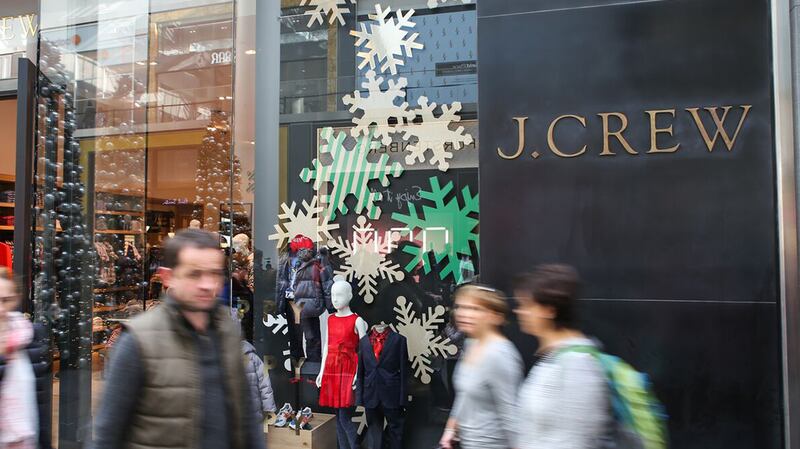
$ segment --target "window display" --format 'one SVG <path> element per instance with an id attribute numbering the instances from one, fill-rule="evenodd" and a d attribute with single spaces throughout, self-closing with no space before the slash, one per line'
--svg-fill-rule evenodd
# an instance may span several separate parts
<path id="1" fill-rule="evenodd" d="M 467 61 L 475 59 L 475 5 L 426 5 L 424 1 L 395 3 L 370 2 L 326 8 L 289 4 L 283 6 L 281 59 L 296 65 L 311 55 L 298 49 L 298 44 L 326 23 L 329 31 L 327 43 L 314 47 L 315 52 L 324 51 L 328 60 L 325 96 L 335 96 L 334 106 L 314 117 L 283 109 L 277 211 L 263 223 L 276 231 L 269 236 L 279 253 L 292 253 L 291 240 L 304 235 L 320 263 L 352 287 L 351 310 L 367 325 L 362 333 L 348 332 L 347 337 L 358 337 L 354 356 L 358 367 L 353 401 L 335 402 L 325 380 L 328 364 L 319 365 L 308 351 L 318 345 L 313 331 L 302 339 L 284 303 L 291 273 L 283 264 L 278 270 L 279 286 L 274 306 L 269 298 L 265 301 L 266 351 L 275 383 L 289 386 L 280 402 L 289 402 L 292 410 L 314 401 L 323 413 L 337 414 L 337 440 L 342 448 L 355 442 L 373 447 L 433 447 L 437 443 L 452 403 L 452 372 L 464 338 L 449 321 L 454 287 L 474 279 L 479 273 L 478 129 L 476 120 L 476 80 Z M 322 313 L 320 334 L 324 337 L 356 325 Z M 281 89 L 282 105 L 308 98 Z M 281 70 L 282 86 L 294 79 Z M 312 380 L 319 380 L 320 390 L 308 387 Z M 266 203 L 257 197 L 256 208 Z"/>
<path id="2" fill-rule="evenodd" d="M 282 3 L 280 71 L 280 142 L 267 146 L 254 139 L 259 127 L 253 93 L 266 86 L 257 84 L 253 64 L 261 55 L 255 43 L 256 2 L 235 10 L 233 2 L 186 1 L 177 8 L 162 2 L 135 1 L 125 7 L 111 0 L 94 19 L 77 21 L 83 13 L 61 17 L 55 4 L 43 5 L 43 72 L 55 78 L 45 98 L 68 96 L 75 110 L 44 100 L 37 177 L 41 211 L 37 211 L 39 285 L 34 295 L 38 310 L 60 338 L 57 388 L 71 391 L 58 400 L 55 441 L 67 445 L 85 442 L 74 421 L 88 427 L 112 349 L 132 317 L 158 306 L 166 287 L 160 275 L 164 242 L 184 227 L 215 231 L 227 259 L 226 282 L 219 299 L 241 325 L 244 350 L 251 361 L 262 357 L 276 404 L 285 404 L 265 425 L 272 447 L 299 447 L 304 442 L 352 447 L 417 447 L 435 444 L 452 400 L 452 370 L 460 339 L 449 320 L 453 289 L 479 273 L 476 80 L 468 77 L 469 67 L 438 67 L 437 59 L 449 64 L 474 57 L 474 5 L 427 5 L 422 2 L 346 4 L 334 7 L 297 0 Z M 279 176 L 266 180 L 258 152 L 275 155 Z M 275 183 L 269 197 L 256 195 L 257 182 Z M 58 132 L 44 126 L 47 122 L 63 124 Z M 65 138 L 74 130 L 80 140 Z"/>

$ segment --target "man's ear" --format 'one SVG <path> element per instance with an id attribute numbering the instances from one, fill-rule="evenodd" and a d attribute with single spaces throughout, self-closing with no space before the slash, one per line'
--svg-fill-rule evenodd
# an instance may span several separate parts
<path id="1" fill-rule="evenodd" d="M 173 274 L 173 270 L 170 268 L 163 267 L 159 267 L 157 272 L 159 276 L 160 276 L 162 280 L 162 284 L 167 287 L 171 286 L 170 285 Z"/>

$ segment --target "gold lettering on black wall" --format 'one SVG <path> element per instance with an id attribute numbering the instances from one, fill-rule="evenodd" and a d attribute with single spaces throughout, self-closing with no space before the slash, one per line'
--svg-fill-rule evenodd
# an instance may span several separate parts
<path id="1" fill-rule="evenodd" d="M 518 147 L 517 151 L 513 155 L 509 155 L 505 154 L 503 150 L 499 147 L 497 148 L 497 152 L 500 157 L 504 159 L 510 160 L 518 158 L 524 152 L 525 142 L 525 123 L 529 117 L 512 117 L 517 122 L 518 128 Z"/>
<path id="2" fill-rule="evenodd" d="M 38 24 L 36 24 L 33 20 L 35 16 L 31 14 L 32 15 L 19 16 L 19 20 L 22 24 L 25 35 L 30 35 L 30 37 L 35 37 L 38 28 Z"/>
<path id="3" fill-rule="evenodd" d="M 652 110 L 644 111 L 650 116 L 650 140 L 651 144 L 648 153 L 673 153 L 677 151 L 681 144 L 677 144 L 669 148 L 659 148 L 657 143 L 658 133 L 666 133 L 673 137 L 673 127 L 671 123 L 669 127 L 663 128 L 658 128 L 657 121 L 658 114 L 670 114 L 673 119 L 675 116 L 675 109 L 666 109 L 662 110 Z"/>
<path id="4" fill-rule="evenodd" d="M 10 20 L 13 20 L 13 17 L 2 17 L 0 20 L 0 39 L 6 40 L 10 40 L 15 37 L 12 26 L 9 23 Z"/>
<path id="5" fill-rule="evenodd" d="M 577 120 L 586 129 L 586 119 L 581 116 L 566 114 L 558 117 L 552 121 L 548 129 L 547 136 L 548 146 L 553 153 L 560 157 L 568 158 L 580 156 L 587 151 L 587 145 L 585 145 L 577 152 L 569 154 L 561 151 L 555 143 L 554 134 L 555 128 L 559 121 L 566 118 L 571 118 Z"/>
<path id="6" fill-rule="evenodd" d="M 614 156 L 615 154 L 610 149 L 610 138 L 613 136 L 623 147 L 630 155 L 637 155 L 638 153 L 628 142 L 623 135 L 623 132 L 627 129 L 628 123 L 628 119 L 625 114 L 616 112 L 610 112 L 597 114 L 602 118 L 603 134 L 603 150 L 600 154 L 600 156 Z M 609 130 L 609 116 L 615 116 L 620 122 L 620 126 L 618 130 L 613 132 Z"/>
<path id="7" fill-rule="evenodd" d="M 698 129 L 707 147 L 709 152 L 712 152 L 717 140 L 717 138 L 721 136 L 726 146 L 728 151 L 731 151 L 750 109 L 753 105 L 741 105 L 742 114 L 732 138 L 728 134 L 725 128 L 725 121 L 732 106 L 722 106 L 723 111 L 721 119 L 718 113 L 718 107 L 706 107 L 704 108 L 711 116 L 716 128 L 713 139 L 710 137 L 700 117 L 699 108 L 687 108 L 686 110 L 691 114 Z"/>

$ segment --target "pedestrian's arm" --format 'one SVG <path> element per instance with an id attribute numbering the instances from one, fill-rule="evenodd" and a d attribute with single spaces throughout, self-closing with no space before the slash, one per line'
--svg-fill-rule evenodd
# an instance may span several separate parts
<path id="1" fill-rule="evenodd" d="M 124 446 L 124 440 L 132 420 L 136 407 L 138 396 L 143 384 L 144 376 L 139 352 L 134 337 L 128 333 L 123 333 L 115 344 L 106 377 L 105 389 L 99 412 L 94 421 L 95 436 L 91 448 L 96 449 L 117 449 Z"/>
<path id="2" fill-rule="evenodd" d="M 514 351 L 499 351 L 490 355 L 491 357 L 487 366 L 490 370 L 488 380 L 490 391 L 497 408 L 497 417 L 500 425 L 505 432 L 507 440 L 512 447 L 517 447 L 518 433 L 522 423 L 518 423 L 519 415 L 516 409 L 516 400 L 519 387 L 522 381 L 523 365 L 521 358 L 518 353 Z"/>

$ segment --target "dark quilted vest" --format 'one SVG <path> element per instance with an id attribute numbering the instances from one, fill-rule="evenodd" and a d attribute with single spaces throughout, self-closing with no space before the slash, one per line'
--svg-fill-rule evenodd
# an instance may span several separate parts
<path id="1" fill-rule="evenodd" d="M 200 407 L 202 391 L 199 359 L 194 338 L 176 307 L 166 303 L 132 320 L 127 327 L 136 341 L 143 365 L 144 382 L 126 440 L 126 449 L 149 449 L 160 448 L 183 449 L 196 449 L 200 447 L 199 432 L 201 417 Z M 245 438 L 243 412 L 247 398 L 243 398 L 245 375 L 240 339 L 235 323 L 222 306 L 214 312 L 213 322 L 219 339 L 219 350 L 224 372 L 227 410 L 230 414 L 229 422 L 237 424 L 231 430 L 233 449 L 243 449 Z"/>

